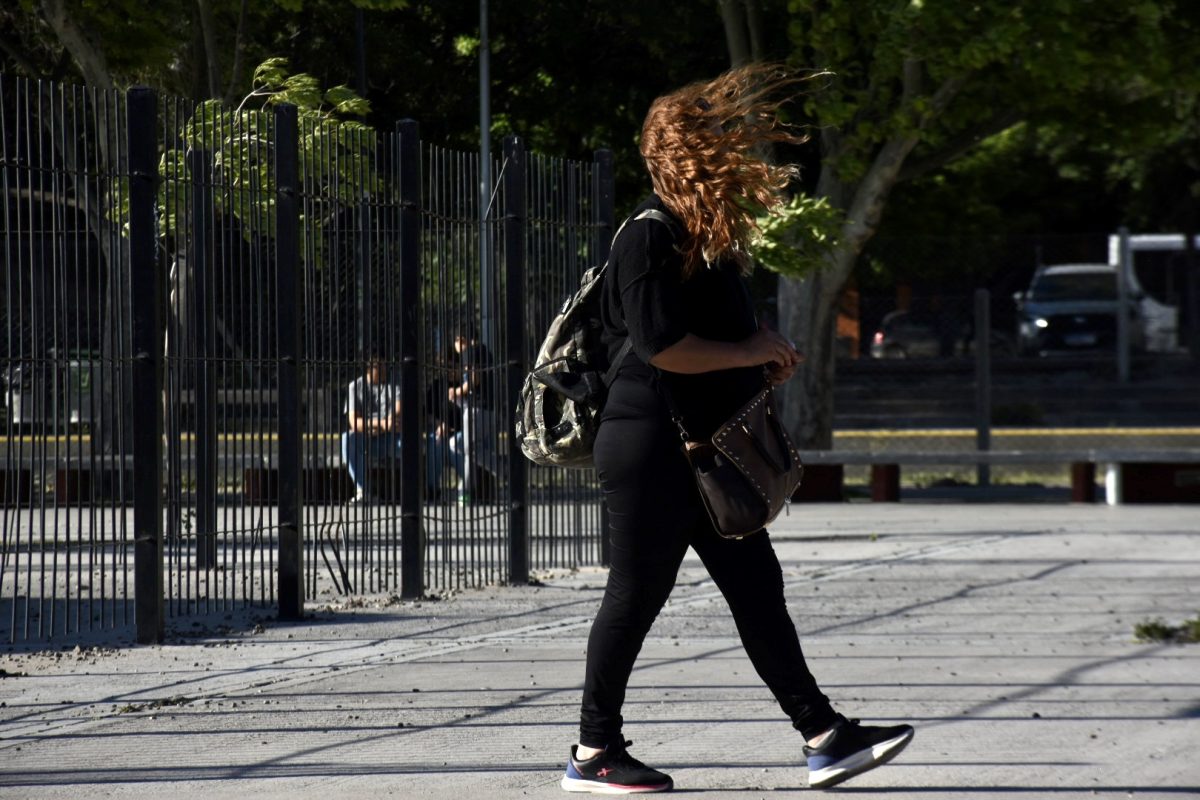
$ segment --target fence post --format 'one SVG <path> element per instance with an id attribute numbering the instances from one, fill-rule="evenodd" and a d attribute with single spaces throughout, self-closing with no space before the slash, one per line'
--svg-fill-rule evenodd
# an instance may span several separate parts
<path id="1" fill-rule="evenodd" d="M 981 451 L 990 450 L 991 440 L 991 389 L 990 310 L 990 292 L 985 289 L 978 289 L 975 293 L 975 364 L 976 450 Z M 984 488 L 990 486 L 990 465 L 979 462 L 976 466 L 977 472 L 977 486 Z"/>
<path id="2" fill-rule="evenodd" d="M 286 104 L 275 107 L 276 247 L 276 289 L 278 368 L 278 589 L 279 619 L 295 620 L 302 618 L 304 599 L 302 557 L 301 458 L 301 391 L 299 373 L 300 350 L 299 229 L 298 131 L 296 106 Z"/>
<path id="3" fill-rule="evenodd" d="M 421 154 L 418 122 L 404 119 L 396 127 L 400 212 L 399 228 L 400 242 L 400 348 L 401 433 L 403 445 L 401 451 L 401 598 L 420 598 L 424 593 L 424 550 L 422 542 L 420 488 L 424 481 L 420 471 L 420 452 L 422 444 L 419 389 L 420 363 L 419 325 L 421 193 Z"/>
<path id="4" fill-rule="evenodd" d="M 139 644 L 162 642 L 164 631 L 164 584 L 162 460 L 163 407 L 162 403 L 164 334 L 161 323 L 162 307 L 165 301 L 156 245 L 156 206 L 157 159 L 156 124 L 157 97 L 152 89 L 137 86 L 126 93 L 126 126 L 129 173 L 129 267 L 131 279 L 132 419 L 135 626 Z"/>
<path id="5" fill-rule="evenodd" d="M 1128 383 L 1130 378 L 1130 346 L 1128 302 L 1128 277 L 1133 268 L 1130 234 L 1128 227 L 1122 226 L 1118 230 L 1119 240 L 1119 255 L 1117 273 L 1117 297 L 1118 301 L 1116 354 L 1118 379 L 1122 383 Z"/>
<path id="6" fill-rule="evenodd" d="M 612 151 L 605 149 L 599 149 L 594 154 L 597 194 L 597 206 L 595 211 L 597 227 L 595 243 L 597 258 L 593 259 L 596 263 L 603 263 L 607 261 L 610 252 L 615 226 L 615 189 L 614 160 Z M 600 525 L 600 561 L 602 566 L 609 566 L 611 562 L 611 546 L 608 535 L 608 510 L 601 494 Z"/>
<path id="7" fill-rule="evenodd" d="M 504 200 L 505 286 L 507 329 L 508 390 L 502 418 L 509 435 L 508 459 L 510 484 L 509 531 L 509 582 L 515 585 L 529 583 L 528 478 L 528 465 L 515 440 L 512 426 L 519 393 L 528 369 L 526 358 L 527 343 L 525 306 L 527 290 L 525 272 L 526 198 L 525 194 L 526 166 L 524 143 L 519 137 L 511 136 L 504 139 Z"/>
<path id="8" fill-rule="evenodd" d="M 1200 362 L 1200 260 L 1197 253 L 1197 222 L 1197 202 L 1194 195 L 1190 195 L 1185 207 L 1184 243 L 1183 260 L 1185 277 L 1183 295 L 1183 318 L 1187 324 L 1181 344 L 1186 347 L 1194 361 Z"/>
<path id="9" fill-rule="evenodd" d="M 196 375 L 193 407 L 196 429 L 196 566 L 202 570 L 216 566 L 216 505 L 217 483 L 216 453 L 217 447 L 215 374 L 214 370 L 215 340 L 210 319 L 214 314 L 210 257 L 210 211 L 212 207 L 208 152 L 195 150 L 188 155 L 188 169 L 191 176 L 191 268 L 193 277 L 191 290 L 195 299 L 194 331 Z"/>

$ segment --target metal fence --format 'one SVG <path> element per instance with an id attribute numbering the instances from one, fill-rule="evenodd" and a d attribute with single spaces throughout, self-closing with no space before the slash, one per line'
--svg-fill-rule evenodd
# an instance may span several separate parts
<path id="1" fill-rule="evenodd" d="M 1200 384 L 1195 358 L 1200 261 L 1181 235 L 1127 236 L 1113 234 L 1012 237 L 982 236 L 896 237 L 875 239 L 863 260 L 886 267 L 885 273 L 914 276 L 912 280 L 889 286 L 872 285 L 869 279 L 846 297 L 838 328 L 839 350 L 835 396 L 835 447 L 844 451 L 963 453 L 988 440 L 992 449 L 1031 451 L 1102 449 L 1187 450 L 1200 445 L 1200 406 L 1193 401 Z M 1105 302 L 1064 292 L 1058 302 L 1031 314 L 1023 296 L 1039 268 L 1065 264 L 1090 265 L 1087 269 L 1109 270 L 1111 297 Z M 1069 465 L 998 466 L 993 471 L 1000 482 L 1069 486 Z M 975 468 L 945 466 L 909 471 L 913 482 L 975 482 Z M 1116 267 L 1127 270 L 1127 353 L 1118 346 Z M 866 482 L 866 467 L 847 467 L 847 479 Z M 979 365 L 981 331 L 986 331 L 986 365 Z"/>
<path id="2" fill-rule="evenodd" d="M 509 423 L 517 389 L 543 332 L 585 268 L 605 260 L 615 226 L 611 154 L 578 163 L 526 153 L 515 138 L 493 162 L 422 143 L 414 121 L 382 132 L 281 106 L 234 112 L 215 103 L 192 104 L 136 89 L 124 94 L 0 77 L 0 204 L 4 234 L 0 359 L 4 417 L 0 438 L 0 638 L 35 639 L 132 628 L 146 642 L 161 637 L 166 622 L 251 604 L 299 617 L 305 601 L 341 594 L 397 593 L 407 597 L 497 582 L 525 582 L 534 570 L 606 563 L 604 519 L 594 472 L 533 468 L 513 451 Z M 948 237 L 876 242 L 866 261 L 885 260 L 891 272 L 928 275 L 924 286 L 847 296 L 835 399 L 835 445 L 838 449 L 971 451 L 983 426 L 1005 447 L 1197 446 L 1200 379 L 1177 334 L 1172 346 L 1135 353 L 1123 371 L 1110 352 L 1021 356 L 1012 299 L 1037 262 L 1111 261 L 1114 244 L 1103 237 L 1004 242 Z M 1195 328 L 1196 269 L 1180 269 L 1166 240 L 1138 274 L 1147 293 L 1182 308 L 1179 319 Z M 982 405 L 975 330 L 988 330 L 987 403 Z M 383 407 L 371 431 L 350 429 L 367 397 Z M 973 281 L 956 273 L 1003 276 L 980 306 Z"/>
<path id="3" fill-rule="evenodd" d="M 0 620 L 8 640 L 131 623 L 133 525 L 123 501 L 131 496 L 132 431 L 126 414 L 131 392 L 130 290 L 125 271 L 111 267 L 131 260 L 129 241 L 114 221 L 129 196 L 125 99 L 122 95 L 0 77 L 0 162 L 0 201 L 5 229 L 0 368 L 6 408 L 3 443 L 3 526 L 0 555 L 3 596 Z"/>
<path id="4" fill-rule="evenodd" d="M 281 106 L 235 113 L 215 103 L 191 104 L 135 88 L 125 95 L 0 77 L 5 274 L 0 369 L 4 384 L 3 537 L 0 541 L 0 635 L 11 641 L 134 627 L 143 642 L 162 636 L 165 620 L 252 604 L 298 617 L 305 601 L 335 594 L 395 592 L 407 597 L 529 577 L 530 570 L 601 562 L 599 491 L 593 473 L 531 470 L 510 448 L 508 426 L 516 389 L 550 316 L 587 266 L 605 257 L 613 226 L 611 157 L 581 163 L 526 154 L 519 139 L 507 140 L 502 158 L 481 167 L 478 156 L 422 144 L 413 121 L 382 132 Z M 386 401 L 373 430 L 351 431 L 352 396 Z"/>

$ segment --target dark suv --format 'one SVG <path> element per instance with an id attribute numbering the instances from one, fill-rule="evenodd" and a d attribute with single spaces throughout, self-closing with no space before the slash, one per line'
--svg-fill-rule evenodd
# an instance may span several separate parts
<path id="1" fill-rule="evenodd" d="M 1015 295 L 1018 308 L 1018 350 L 1024 355 L 1087 350 L 1112 350 L 1116 348 L 1118 301 L 1116 268 L 1103 264 L 1075 264 L 1044 267 L 1034 275 L 1029 290 Z M 1138 298 L 1131 293 L 1128 304 L 1130 344 L 1136 349 L 1141 349 L 1144 342 L 1144 330 L 1138 305 Z"/>

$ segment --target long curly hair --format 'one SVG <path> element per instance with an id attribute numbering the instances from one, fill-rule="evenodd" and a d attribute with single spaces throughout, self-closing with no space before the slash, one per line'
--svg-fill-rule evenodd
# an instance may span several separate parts
<path id="1" fill-rule="evenodd" d="M 770 164 L 761 154 L 770 143 L 802 143 L 808 138 L 779 119 L 779 109 L 808 77 L 777 64 L 754 64 L 731 70 L 710 81 L 693 83 L 653 101 L 643 125 L 640 150 L 657 194 L 684 225 L 689 235 L 681 250 L 684 257 L 683 279 L 689 278 L 706 263 L 732 257 L 745 274 L 752 264 L 745 248 L 751 232 L 756 228 L 754 217 L 775 208 L 784 200 L 782 191 L 799 170 L 795 166 Z"/>

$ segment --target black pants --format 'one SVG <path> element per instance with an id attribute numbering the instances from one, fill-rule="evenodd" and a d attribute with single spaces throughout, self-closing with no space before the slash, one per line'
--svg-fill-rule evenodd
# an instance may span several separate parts
<path id="1" fill-rule="evenodd" d="M 618 379 L 612 387 L 593 452 L 610 517 L 611 566 L 604 598 L 589 635 L 579 743 L 600 749 L 621 735 L 623 702 L 632 668 L 647 633 L 674 586 L 678 570 L 689 545 L 694 548 L 727 601 L 748 657 L 797 730 L 809 738 L 831 727 L 835 714 L 807 668 L 795 628 L 785 606 L 781 567 L 765 532 L 737 540 L 724 539 L 715 532 L 704 510 L 680 448 L 679 436 L 654 388 L 633 381 Z"/>

